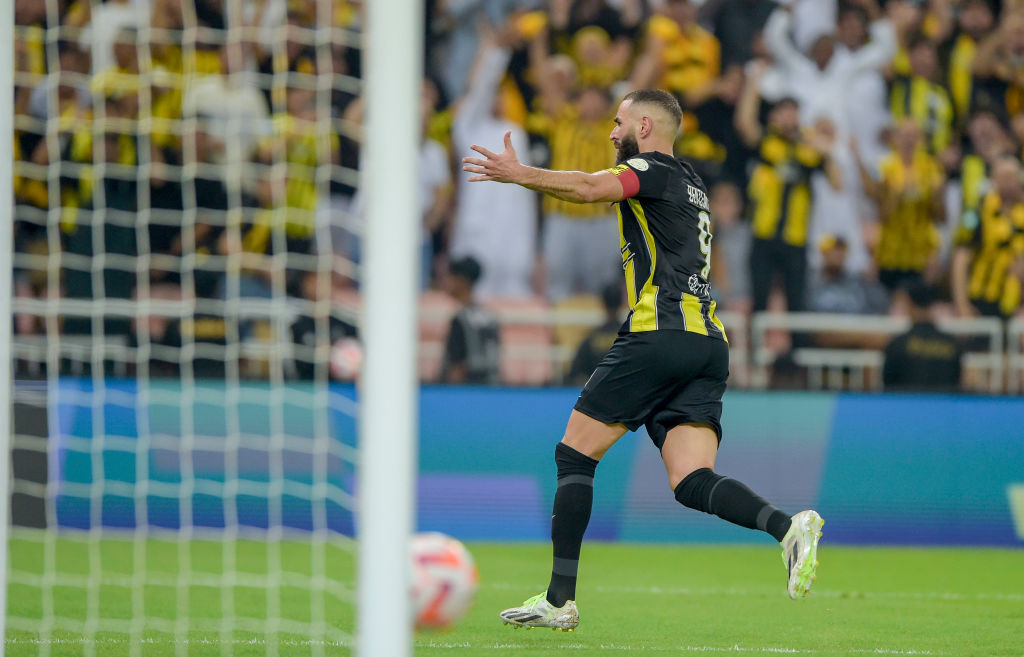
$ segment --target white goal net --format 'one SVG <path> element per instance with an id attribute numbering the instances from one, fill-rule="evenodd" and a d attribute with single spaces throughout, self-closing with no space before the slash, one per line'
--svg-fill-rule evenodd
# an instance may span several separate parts
<path id="1" fill-rule="evenodd" d="M 107 0 L 15 2 L 14 222 L 12 524 L 9 534 L 7 654 L 122 655 L 347 654 L 355 632 L 354 478 L 356 451 L 354 372 L 358 367 L 357 322 L 342 300 L 359 281 L 354 264 L 361 246 L 348 211 L 357 176 L 362 4 L 355 0 Z"/>

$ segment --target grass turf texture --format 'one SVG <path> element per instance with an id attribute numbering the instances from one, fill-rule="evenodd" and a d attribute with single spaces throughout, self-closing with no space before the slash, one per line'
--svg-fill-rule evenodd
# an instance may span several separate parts
<path id="1" fill-rule="evenodd" d="M 1021 657 L 1024 653 L 1024 550 L 849 548 L 821 545 L 818 581 L 805 601 L 794 602 L 786 598 L 783 567 L 776 547 L 742 547 L 585 544 L 578 595 L 582 623 L 575 633 L 514 629 L 498 622 L 497 613 L 544 588 L 550 547 L 543 545 L 470 544 L 482 577 L 476 605 L 457 627 L 446 632 L 416 634 L 416 656 L 493 655 L 533 656 L 660 654 L 931 655 Z M 195 540 L 186 551 L 196 583 L 178 589 L 181 551 L 176 543 L 151 540 L 146 544 L 147 582 L 142 600 L 148 618 L 162 619 L 165 627 L 178 616 L 177 592 L 187 591 L 190 617 L 203 629 L 189 631 L 186 648 L 178 644 L 173 633 L 144 629 L 142 655 L 264 655 L 267 635 L 258 630 L 222 636 L 217 629 L 223 601 L 221 589 L 213 587 L 224 568 L 222 543 Z M 10 542 L 10 559 L 15 581 L 9 587 L 9 616 L 18 618 L 21 628 L 8 631 L 7 656 L 36 655 L 40 650 L 38 632 L 26 627 L 28 619 L 40 619 L 44 603 L 37 576 L 43 572 L 42 535 Z M 57 616 L 83 621 L 90 602 L 78 579 L 90 571 L 87 541 L 61 538 L 55 546 L 59 573 L 52 597 Z M 105 539 L 97 551 L 106 584 L 99 588 L 99 605 L 105 618 L 130 619 L 133 607 L 131 585 L 117 579 L 133 573 L 133 542 Z M 281 588 L 281 616 L 294 621 L 309 622 L 309 591 L 299 586 L 309 574 L 310 546 L 297 540 L 280 544 L 281 561 L 296 586 Z M 353 563 L 349 550 L 327 547 L 328 568 L 334 582 L 325 610 L 330 624 L 349 633 L 353 629 L 353 605 L 343 598 L 352 587 Z M 230 547 L 237 570 L 258 577 L 266 573 L 269 553 L 263 543 L 240 541 Z M 264 589 L 239 586 L 229 598 L 238 614 L 261 620 L 268 611 Z M 48 652 L 56 657 L 86 653 L 80 630 L 53 630 Z M 98 632 L 94 655 L 128 655 L 128 635 Z M 281 655 L 311 655 L 308 636 L 281 634 L 276 652 Z M 326 655 L 350 655 L 351 647 L 331 643 L 322 649 Z"/>

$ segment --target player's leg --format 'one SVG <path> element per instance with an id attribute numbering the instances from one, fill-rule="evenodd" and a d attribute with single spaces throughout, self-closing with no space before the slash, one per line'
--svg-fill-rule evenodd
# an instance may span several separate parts
<path id="1" fill-rule="evenodd" d="M 620 335 L 584 387 L 569 419 L 564 436 L 555 451 L 558 481 L 553 507 L 552 526 L 553 565 L 548 589 L 518 606 L 501 612 L 501 620 L 517 627 L 550 627 L 572 630 L 579 622 L 575 599 L 575 586 L 582 539 L 590 518 L 593 498 L 593 482 L 597 464 L 610 447 L 628 430 L 634 430 L 643 424 L 650 410 L 674 384 L 658 373 L 656 365 L 658 359 L 665 360 L 658 346 L 657 332 Z"/>
<path id="2" fill-rule="evenodd" d="M 806 595 L 815 577 L 817 564 L 816 551 L 823 521 L 815 511 L 807 510 L 790 517 L 759 496 L 738 480 L 717 474 L 713 470 L 718 444 L 718 436 L 711 424 L 681 424 L 668 431 L 661 451 L 671 486 L 678 501 L 685 506 L 714 515 L 734 524 L 767 532 L 781 543 L 788 576 L 787 590 L 791 598 L 798 599 Z"/>
<path id="3" fill-rule="evenodd" d="M 718 516 L 727 521 L 745 527 L 764 531 L 781 541 L 789 530 L 791 522 L 789 515 L 777 509 L 737 480 L 715 473 L 713 469 L 718 446 L 718 437 L 712 425 L 701 423 L 680 424 L 668 431 L 662 449 L 662 454 L 671 487 L 677 500 L 684 506 Z"/>
<path id="4" fill-rule="evenodd" d="M 553 505 L 551 534 L 553 550 L 552 574 L 547 592 L 547 600 L 555 606 L 562 606 L 566 600 L 574 600 L 579 558 L 583 536 L 590 519 L 593 497 L 593 482 L 596 466 L 605 453 L 628 430 L 621 424 L 607 424 L 573 409 L 564 437 L 555 450 L 558 484 Z"/>
<path id="5" fill-rule="evenodd" d="M 592 511 L 594 474 L 599 460 L 607 451 L 628 429 L 623 425 L 604 423 L 573 409 L 562 441 L 556 445 L 555 454 L 558 483 L 552 510 L 551 531 L 553 554 L 550 583 L 546 592 L 529 599 L 520 606 L 501 611 L 500 617 L 505 623 L 520 627 L 549 627 L 570 630 L 578 626 L 579 618 L 575 603 L 575 591 L 582 540 Z"/>

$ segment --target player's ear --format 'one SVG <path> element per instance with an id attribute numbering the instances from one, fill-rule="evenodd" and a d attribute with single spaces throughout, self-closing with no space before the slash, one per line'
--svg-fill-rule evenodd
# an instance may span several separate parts
<path id="1" fill-rule="evenodd" d="M 641 116 L 640 133 L 640 137 L 646 137 L 650 135 L 653 129 L 653 121 L 651 117 L 647 116 Z"/>

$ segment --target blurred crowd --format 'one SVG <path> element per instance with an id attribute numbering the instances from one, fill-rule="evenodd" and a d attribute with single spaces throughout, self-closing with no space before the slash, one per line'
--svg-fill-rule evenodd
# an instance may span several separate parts
<path id="1" fill-rule="evenodd" d="M 947 315 L 1011 317 L 1020 312 L 1024 259 L 1024 1 L 985 0 L 430 0 L 426 4 L 421 163 L 423 288 L 448 290 L 452 263 L 473 262 L 473 296 L 462 304 L 536 298 L 545 307 L 560 308 L 583 296 L 607 307 L 610 288 L 622 280 L 615 208 L 570 204 L 511 185 L 468 184 L 455 163 L 475 143 L 498 149 L 507 130 L 522 160 L 547 168 L 598 171 L 615 163 L 609 136 L 618 99 L 633 88 L 660 87 L 676 95 L 685 111 L 676 154 L 691 161 L 708 186 L 713 220 L 712 284 L 721 308 L 738 313 L 775 310 L 889 314 L 900 289 L 927 284 Z M 363 0 L 16 0 L 15 179 L 16 296 L 28 298 L 206 300 L 187 321 L 155 317 L 145 322 L 69 310 L 58 329 L 66 334 L 103 333 L 173 348 L 190 339 L 229 343 L 259 329 L 257 324 L 227 321 L 217 308 L 249 298 L 294 298 L 316 304 L 357 291 L 364 204 L 359 191 Z M 14 319 L 19 335 L 53 331 L 42 314 L 20 313 Z M 331 336 L 352 334 L 350 325 L 331 319 Z"/>

